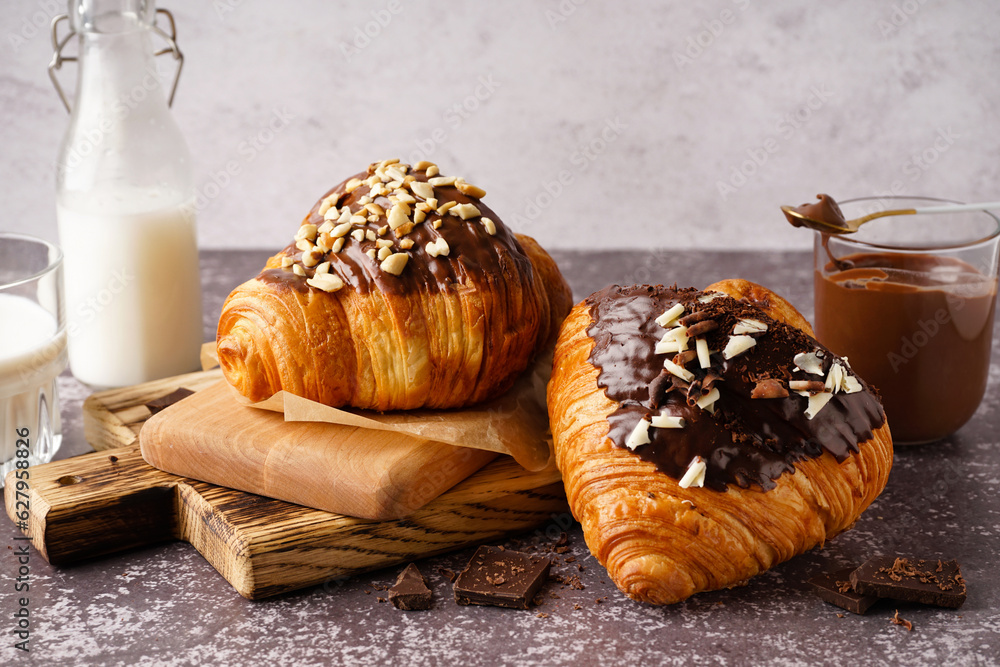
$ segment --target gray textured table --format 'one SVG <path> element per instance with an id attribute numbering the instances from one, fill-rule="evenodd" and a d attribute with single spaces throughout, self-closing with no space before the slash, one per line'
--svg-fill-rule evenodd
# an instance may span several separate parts
<path id="1" fill-rule="evenodd" d="M 583 590 L 549 582 L 542 607 L 531 611 L 456 606 L 439 568 L 461 569 L 472 550 L 427 560 L 420 564 L 435 588 L 435 607 L 429 612 L 404 613 L 380 601 L 377 587 L 392 583 L 396 568 L 262 602 L 245 601 L 188 544 L 165 544 L 65 569 L 52 568 L 32 551 L 30 565 L 31 654 L 12 649 L 17 563 L 11 551 L 0 555 L 0 632 L 3 658 L 17 663 L 138 665 L 239 664 L 301 665 L 316 664 L 806 664 L 993 665 L 1000 661 L 1000 582 L 996 570 L 1000 551 L 1000 363 L 993 361 L 987 396 L 973 420 L 955 436 L 939 444 L 899 450 L 886 490 L 851 531 L 752 580 L 745 588 L 702 594 L 672 607 L 658 608 L 635 603 L 621 596 L 586 549 L 578 524 L 569 528 L 569 552 L 561 555 L 557 573 L 580 575 Z M 811 316 L 811 258 L 803 253 L 632 252 L 596 253 L 561 252 L 555 255 L 579 299 L 608 283 L 657 282 L 702 286 L 721 278 L 739 276 L 769 285 Z M 968 602 L 958 611 L 899 604 L 901 615 L 915 623 L 912 633 L 888 622 L 895 606 L 882 606 L 859 618 L 818 600 L 803 583 L 815 573 L 854 564 L 875 553 L 959 558 L 969 586 Z M 206 337 L 212 337 L 223 299 L 235 285 L 258 271 L 266 252 L 207 252 L 202 256 Z M 60 458 L 90 451 L 82 436 L 80 405 L 88 390 L 67 375 L 59 381 L 66 427 Z M 559 519 L 521 540 L 545 548 L 560 531 Z M 0 520 L 0 535 L 9 548 L 16 544 L 13 524 Z"/>

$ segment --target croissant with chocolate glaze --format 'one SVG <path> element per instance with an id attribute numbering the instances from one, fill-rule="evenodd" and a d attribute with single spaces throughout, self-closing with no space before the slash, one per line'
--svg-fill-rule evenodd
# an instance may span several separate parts
<path id="1" fill-rule="evenodd" d="M 892 461 L 892 438 L 876 393 L 850 370 L 849 365 L 811 338 L 812 328 L 792 306 L 771 291 L 740 279 L 715 283 L 705 291 L 647 286 L 607 288 L 575 306 L 561 328 L 548 390 L 548 405 L 557 461 L 573 513 L 582 525 L 588 547 L 628 597 L 653 604 L 673 604 L 698 592 L 734 586 L 848 529 L 884 488 Z"/>
<path id="2" fill-rule="evenodd" d="M 315 205 L 300 226 L 294 242 L 269 260 L 260 275 L 236 288 L 223 306 L 216 339 L 220 364 L 228 382 L 251 401 L 263 400 L 281 389 L 328 405 L 384 410 L 463 407 L 504 393 L 543 346 L 552 342 L 571 304 L 571 292 L 553 260 L 531 237 L 513 234 L 481 200 L 485 192 L 460 178 L 440 176 L 437 166 L 425 161 L 412 166 L 387 159 L 336 186 Z"/>

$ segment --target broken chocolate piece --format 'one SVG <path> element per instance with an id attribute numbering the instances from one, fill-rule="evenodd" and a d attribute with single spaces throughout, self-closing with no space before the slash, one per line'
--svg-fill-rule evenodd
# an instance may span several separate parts
<path id="1" fill-rule="evenodd" d="M 154 415 L 169 407 L 187 397 L 191 395 L 195 392 L 185 388 L 179 388 L 171 393 L 153 400 L 145 404 L 152 414 Z"/>
<path id="2" fill-rule="evenodd" d="M 849 575 L 851 583 L 857 593 L 952 608 L 959 608 L 966 600 L 966 586 L 957 561 L 921 560 L 888 556 L 879 556 L 870 559 Z"/>
<path id="3" fill-rule="evenodd" d="M 433 592 L 428 588 L 426 580 L 415 564 L 411 563 L 400 573 L 394 586 L 388 590 L 388 599 L 396 608 L 404 610 L 425 610 L 431 607 Z"/>
<path id="4" fill-rule="evenodd" d="M 863 595 L 855 592 L 849 580 L 853 567 L 834 572 L 821 574 L 812 578 L 808 582 L 813 588 L 818 597 L 827 602 L 859 615 L 864 614 L 879 598 L 873 595 Z"/>
<path id="5" fill-rule="evenodd" d="M 512 608 L 528 609 L 533 599 L 547 578 L 551 562 L 544 557 L 487 546 L 480 546 L 468 565 L 458 576 L 454 588 L 456 602 L 460 605 L 488 605 Z"/>

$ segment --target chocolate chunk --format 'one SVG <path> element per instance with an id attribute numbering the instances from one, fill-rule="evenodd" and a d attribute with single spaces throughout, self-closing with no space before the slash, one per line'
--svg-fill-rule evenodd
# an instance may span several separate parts
<path id="1" fill-rule="evenodd" d="M 489 605 L 512 608 L 529 609 L 532 600 L 547 578 L 551 564 L 547 558 L 509 550 L 503 551 L 495 547 L 480 546 L 468 565 L 458 576 L 454 588 L 456 602 L 460 605 Z"/>
<path id="2" fill-rule="evenodd" d="M 957 561 L 921 560 L 888 556 L 879 556 L 870 559 L 850 574 L 851 583 L 857 593 L 952 608 L 959 608 L 966 600 L 966 586 Z"/>
<path id="3" fill-rule="evenodd" d="M 185 388 L 179 388 L 171 393 L 153 400 L 145 404 L 152 414 L 154 415 L 169 407 L 187 397 L 191 395 L 195 392 Z"/>
<path id="4" fill-rule="evenodd" d="M 864 614 L 879 598 L 873 595 L 863 595 L 855 592 L 849 580 L 853 567 L 834 572 L 821 574 L 812 578 L 808 582 L 813 588 L 815 593 L 823 600 L 856 614 Z"/>
<path id="5" fill-rule="evenodd" d="M 400 573 L 394 586 L 388 590 L 388 599 L 396 608 L 404 610 L 425 610 L 431 608 L 432 598 L 432 592 L 428 587 L 425 579 L 415 564 L 411 563 Z"/>

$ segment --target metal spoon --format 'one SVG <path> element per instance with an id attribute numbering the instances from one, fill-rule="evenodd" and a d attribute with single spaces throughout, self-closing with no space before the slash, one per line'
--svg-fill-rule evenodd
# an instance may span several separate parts
<path id="1" fill-rule="evenodd" d="M 905 209 L 897 209 L 877 212 L 851 220 L 845 220 L 835 202 L 821 194 L 819 202 L 803 205 L 799 207 L 781 206 L 782 211 L 791 224 L 810 228 L 830 234 L 846 234 L 856 232 L 860 226 L 874 219 L 887 216 L 917 214 L 962 212 L 992 209 L 1000 209 L 1000 202 L 993 202 L 969 204 L 955 204 Z M 814 210 L 834 214 L 825 216 L 819 215 L 810 215 Z M 822 211 L 820 207 L 828 202 L 832 204 L 833 210 L 827 209 Z"/>

